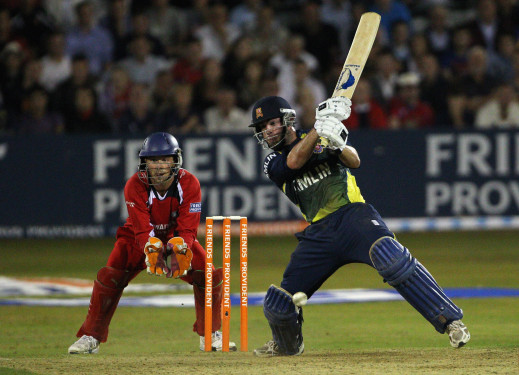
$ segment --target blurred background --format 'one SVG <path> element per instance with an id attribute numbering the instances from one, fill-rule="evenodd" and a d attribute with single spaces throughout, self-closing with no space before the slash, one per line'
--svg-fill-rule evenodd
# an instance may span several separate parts
<path id="1" fill-rule="evenodd" d="M 112 236 L 127 215 L 122 192 L 125 180 L 137 170 L 137 153 L 145 137 L 152 131 L 168 131 L 178 138 L 184 153 L 184 167 L 199 177 L 203 190 L 203 215 L 241 215 L 249 217 L 251 233 L 293 233 L 302 227 L 300 214 L 261 173 L 264 154 L 248 129 L 251 105 L 264 95 L 281 95 L 291 103 L 298 116 L 297 128 L 311 129 L 317 104 L 327 98 L 333 91 L 362 12 L 374 11 L 382 15 L 381 27 L 353 99 L 352 115 L 347 122 L 351 142 L 359 151 L 363 166 L 354 172 L 365 199 L 376 206 L 394 231 L 460 229 L 519 228 L 519 169 L 519 2 L 514 0 L 406 0 L 240 1 L 22 0 L 2 0 L 0 4 L 0 145 L 1 197 L 0 238 L 95 237 Z"/>

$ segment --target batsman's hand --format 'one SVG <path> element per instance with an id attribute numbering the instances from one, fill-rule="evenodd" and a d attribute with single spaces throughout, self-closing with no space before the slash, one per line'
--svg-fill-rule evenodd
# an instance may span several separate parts
<path id="1" fill-rule="evenodd" d="M 163 270 L 158 264 L 159 258 L 161 253 L 164 253 L 164 248 L 163 244 L 161 240 L 155 237 L 150 237 L 144 248 L 144 252 L 146 256 L 145 262 L 147 266 L 147 274 L 153 275 L 160 276 L 164 274 Z"/>
<path id="2" fill-rule="evenodd" d="M 348 130 L 342 123 L 339 119 L 330 116 L 326 116 L 326 117 L 318 119 L 315 124 L 314 127 L 317 133 L 320 137 L 325 138 L 329 141 L 328 147 L 335 150 L 339 150 L 342 152 L 346 146 L 347 142 L 348 134 Z"/>
<path id="3" fill-rule="evenodd" d="M 351 107 L 352 103 L 351 100 L 345 97 L 335 97 L 327 99 L 326 101 L 320 103 L 316 109 L 316 120 L 323 119 L 327 117 L 333 117 L 340 121 L 343 121 L 349 118 L 351 114 Z"/>
<path id="4" fill-rule="evenodd" d="M 171 264 L 168 266 L 166 263 L 162 266 L 167 278 L 168 277 L 179 278 L 187 275 L 188 272 L 191 268 L 191 263 L 193 256 L 192 250 L 189 248 L 182 237 L 174 237 L 169 240 L 167 244 L 167 254 L 170 255 L 171 253 Z"/>

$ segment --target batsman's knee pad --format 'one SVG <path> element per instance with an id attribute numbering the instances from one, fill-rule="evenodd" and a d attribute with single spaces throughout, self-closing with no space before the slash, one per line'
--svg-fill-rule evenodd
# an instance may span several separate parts
<path id="1" fill-rule="evenodd" d="M 438 332 L 444 333 L 448 323 L 463 318 L 463 312 L 448 298 L 429 272 L 411 255 L 409 251 L 393 238 L 384 237 L 375 242 L 370 251 L 370 257 L 376 269 L 388 284 L 392 286 L 417 310 L 435 327 Z"/>
<path id="2" fill-rule="evenodd" d="M 272 284 L 267 291 L 264 303 L 264 313 L 268 321 L 272 331 L 274 341 L 276 342 L 283 353 L 289 355 L 299 354 L 303 345 L 302 326 L 303 319 L 302 314 L 302 309 L 295 306 L 292 300 L 292 295 L 284 290 Z"/>
<path id="3" fill-rule="evenodd" d="M 116 269 L 112 267 L 105 266 L 98 271 L 97 277 L 97 281 L 101 283 L 105 287 L 116 289 L 124 289 L 128 284 L 133 274 L 127 270 L 122 270 Z"/>

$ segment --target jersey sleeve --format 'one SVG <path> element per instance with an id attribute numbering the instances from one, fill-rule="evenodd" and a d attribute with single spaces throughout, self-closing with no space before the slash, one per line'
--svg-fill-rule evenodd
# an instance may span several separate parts
<path id="1" fill-rule="evenodd" d="M 294 178 L 298 171 L 290 169 L 287 165 L 287 154 L 285 153 L 274 152 L 268 155 L 267 155 L 264 161 L 264 167 L 263 169 L 266 176 L 270 179 L 281 189 L 285 181 Z"/>
<path id="2" fill-rule="evenodd" d="M 146 188 L 146 186 L 138 182 L 138 180 L 135 176 L 126 183 L 124 190 L 124 195 L 130 222 L 132 226 L 137 244 L 143 250 L 153 229 L 150 218 L 150 214 L 147 205 L 147 200 L 148 194 Z"/>
<path id="3" fill-rule="evenodd" d="M 192 248 L 193 243 L 196 239 L 199 224 L 201 215 L 201 191 L 200 184 L 197 178 L 193 175 L 184 170 L 180 172 L 178 182 L 178 187 L 180 198 L 180 203 L 177 221 L 176 231 L 175 235 L 183 238 L 188 247 Z"/>

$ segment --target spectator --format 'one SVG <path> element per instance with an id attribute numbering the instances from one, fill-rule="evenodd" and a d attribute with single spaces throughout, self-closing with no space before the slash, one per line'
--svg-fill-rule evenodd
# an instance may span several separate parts
<path id="1" fill-rule="evenodd" d="M 119 49 L 119 53 L 118 58 L 121 59 L 128 57 L 131 53 L 131 43 L 138 37 L 145 37 L 148 41 L 151 47 L 151 54 L 157 56 L 166 57 L 166 50 L 161 40 L 150 33 L 150 21 L 147 13 L 143 11 L 139 11 L 132 15 L 132 31 L 126 34 L 121 43 L 122 43 Z"/>
<path id="2" fill-rule="evenodd" d="M 493 0 L 478 0 L 476 9 L 477 11 L 475 19 L 466 25 L 471 36 L 471 46 L 477 45 L 483 47 L 489 51 L 496 51 L 497 43 L 498 36 L 504 33 L 509 33 L 514 31 L 506 29 L 506 25 L 499 22 L 497 11 L 497 3 Z"/>
<path id="3" fill-rule="evenodd" d="M 227 7 L 221 3 L 217 3 L 211 6 L 210 16 L 207 23 L 195 31 L 195 36 L 201 40 L 202 44 L 202 54 L 204 58 L 213 58 L 220 62 L 221 62 L 229 51 L 232 44 L 240 35 L 240 30 L 234 25 L 227 21 Z"/>
<path id="4" fill-rule="evenodd" d="M 305 62 L 301 59 L 297 59 L 294 63 L 294 79 L 296 90 L 296 92 L 300 92 L 305 88 L 311 91 L 314 101 L 314 107 L 317 107 L 322 101 L 326 100 L 328 96 L 326 92 L 325 88 L 322 82 L 312 76 L 309 71 L 308 67 Z"/>
<path id="5" fill-rule="evenodd" d="M 101 19 L 100 23 L 101 27 L 105 28 L 111 35 L 114 43 L 114 49 L 113 56 L 116 61 L 126 57 L 125 43 L 127 35 L 131 32 L 132 22 L 129 12 L 129 8 L 125 0 L 111 0 L 107 15 Z"/>
<path id="6" fill-rule="evenodd" d="M 392 54 L 390 50 L 383 50 L 377 57 L 377 69 L 371 80 L 372 91 L 374 99 L 379 103 L 380 103 L 385 110 L 389 110 L 389 101 L 395 96 L 397 89 L 397 81 L 400 68 L 399 64 Z"/>
<path id="7" fill-rule="evenodd" d="M 242 3 L 237 5 L 231 10 L 230 15 L 230 22 L 237 27 L 242 30 L 243 30 L 249 25 L 255 22 L 257 13 L 262 6 L 262 0 L 246 0 Z"/>
<path id="8" fill-rule="evenodd" d="M 151 54 L 151 48 L 149 40 L 144 36 L 137 36 L 132 40 L 130 49 L 131 55 L 120 62 L 120 63 L 127 71 L 132 81 L 138 83 L 149 85 L 153 84 L 156 74 L 160 71 L 169 68 L 169 62 L 162 57 Z"/>
<path id="9" fill-rule="evenodd" d="M 461 76 L 467 72 L 467 66 L 468 56 L 470 48 L 471 38 L 469 30 L 463 26 L 453 31 L 453 45 L 451 49 L 441 57 L 440 62 L 441 67 L 444 68 L 448 78 L 453 79 Z"/>
<path id="10" fill-rule="evenodd" d="M 308 87 L 301 87 L 301 89 L 297 91 L 296 100 L 294 103 L 294 108 L 296 112 L 297 116 L 297 128 L 306 131 L 310 131 L 314 127 L 315 121 L 315 112 L 316 104 L 315 106 L 316 99 L 312 90 Z"/>
<path id="11" fill-rule="evenodd" d="M 129 107 L 129 100 L 132 83 L 126 70 L 121 65 L 113 65 L 103 84 L 102 82 L 99 98 L 99 111 L 109 118 L 113 129 L 123 112 Z"/>
<path id="12" fill-rule="evenodd" d="M 66 46 L 67 53 L 71 56 L 78 54 L 83 54 L 87 56 L 89 60 L 91 73 L 95 75 L 100 75 L 103 71 L 113 59 L 113 42 L 111 34 L 104 28 L 96 24 L 92 2 L 85 0 L 76 5 L 75 9 L 78 22 L 78 25 L 71 30 L 66 39 Z"/>
<path id="13" fill-rule="evenodd" d="M 246 64 L 248 60 L 252 57 L 253 53 L 251 46 L 251 40 L 246 36 L 242 36 L 236 40 L 231 47 L 228 54 L 225 57 L 222 64 L 224 84 L 236 88 L 239 81 L 243 78 Z"/>
<path id="14" fill-rule="evenodd" d="M 172 92 L 174 83 L 171 71 L 170 69 L 165 69 L 160 71 L 156 74 L 154 82 L 151 88 L 151 92 L 152 104 L 155 111 L 159 114 L 167 109 L 170 105 Z"/>
<path id="15" fill-rule="evenodd" d="M 55 25 L 51 17 L 47 13 L 44 8 L 40 6 L 38 1 L 32 0 L 22 0 L 20 3 L 19 11 L 14 14 L 11 20 L 11 31 L 16 38 L 21 38 L 27 42 L 31 48 L 36 51 L 36 55 L 31 57 L 41 56 L 44 52 L 45 41 L 48 35 L 55 29 Z"/>
<path id="16" fill-rule="evenodd" d="M 147 13 L 150 23 L 150 34 L 159 39 L 162 45 L 166 47 L 166 55 L 169 57 L 176 57 L 180 56 L 181 48 L 180 48 L 187 36 L 188 28 L 185 17 L 181 9 L 170 5 L 168 0 L 153 0 L 152 4 Z"/>
<path id="17" fill-rule="evenodd" d="M 428 25 L 423 33 L 425 35 L 431 48 L 431 52 L 435 54 L 440 60 L 446 55 L 452 42 L 452 33 L 447 22 L 448 10 L 445 6 L 439 4 L 431 7 L 428 13 Z"/>
<path id="18" fill-rule="evenodd" d="M 427 39 L 424 34 L 418 33 L 412 36 L 410 40 L 410 53 L 408 58 L 406 62 L 406 65 L 404 70 L 419 73 L 419 64 L 423 57 L 431 53 L 429 45 Z"/>
<path id="19" fill-rule="evenodd" d="M 203 70 L 203 75 L 201 80 L 194 86 L 193 101 L 196 110 L 203 112 L 208 108 L 216 104 L 216 95 L 223 83 L 223 74 L 221 65 L 216 59 L 208 59 L 204 61 Z"/>
<path id="20" fill-rule="evenodd" d="M 263 66 L 258 58 L 251 58 L 246 63 L 243 77 L 237 83 L 237 103 L 239 107 L 247 111 L 261 95 L 261 87 L 264 73 L 263 70 Z"/>
<path id="21" fill-rule="evenodd" d="M 124 134 L 130 134 L 135 135 L 154 132 L 156 128 L 156 116 L 152 106 L 150 90 L 148 86 L 144 84 L 138 83 L 132 86 L 130 94 L 129 106 L 123 113 L 117 123 L 117 132 Z"/>
<path id="22" fill-rule="evenodd" d="M 92 88 L 96 85 L 96 79 L 90 74 L 89 67 L 89 62 L 86 56 L 81 54 L 73 57 L 72 60 L 72 69 L 70 77 L 57 86 L 51 97 L 52 109 L 62 114 L 66 118 L 70 118 L 71 114 L 71 111 L 75 104 L 76 90 L 79 88 L 88 86 Z"/>
<path id="23" fill-rule="evenodd" d="M 496 84 L 498 77 L 492 77 L 488 72 L 488 55 L 485 49 L 480 46 L 474 46 L 469 50 L 467 73 L 463 75 L 460 79 L 454 81 L 449 98 L 449 102 L 450 114 L 455 127 L 473 126 L 475 118 L 475 112 L 487 102 L 492 91 Z"/>
<path id="24" fill-rule="evenodd" d="M 103 114 L 99 112 L 97 104 L 97 97 L 93 88 L 87 86 L 83 87 L 80 87 L 75 91 L 74 106 L 72 111 L 70 117 L 66 119 L 66 133 L 73 133 L 82 134 L 89 133 L 103 133 L 110 132 L 112 129 L 107 118 Z"/>
<path id="25" fill-rule="evenodd" d="M 41 60 L 37 59 L 34 59 L 27 61 L 24 67 L 23 73 L 22 86 L 22 91 L 26 91 L 30 90 L 33 86 L 41 85 L 42 73 L 42 67 Z"/>
<path id="26" fill-rule="evenodd" d="M 277 70 L 278 72 L 277 78 L 281 93 L 281 96 L 289 102 L 294 102 L 296 93 L 295 90 L 294 63 L 299 59 L 304 61 L 307 65 L 310 71 L 313 72 L 318 69 L 318 60 L 305 49 L 305 45 L 304 38 L 299 35 L 291 35 L 288 40 L 284 49 L 273 56 L 269 62 L 269 65 Z"/>
<path id="27" fill-rule="evenodd" d="M 42 68 L 41 79 L 41 83 L 47 91 L 52 92 L 61 83 L 71 76 L 72 66 L 72 61 L 70 57 L 65 54 L 65 35 L 61 32 L 57 31 L 50 34 L 47 43 L 47 53 L 41 60 Z"/>
<path id="28" fill-rule="evenodd" d="M 391 36 L 391 32 L 393 28 L 394 22 L 402 21 L 406 23 L 410 27 L 411 25 L 412 17 L 410 12 L 407 6 L 402 1 L 398 0 L 374 0 L 374 3 L 370 10 L 377 13 L 381 15 L 381 25 L 380 23 L 381 30 L 384 35 L 386 40 L 390 40 Z"/>
<path id="29" fill-rule="evenodd" d="M 352 36 L 350 34 L 353 27 L 352 7 L 349 0 L 323 0 L 320 9 L 320 17 L 322 21 L 333 26 L 338 34 L 339 48 L 340 54 L 336 57 L 340 60 L 344 60 L 346 57 L 349 50 L 350 42 Z"/>
<path id="30" fill-rule="evenodd" d="M 447 99 L 449 95 L 449 83 L 443 75 L 436 57 L 432 54 L 427 54 L 420 59 L 418 63 L 420 76 L 422 77 L 420 84 L 421 99 L 432 107 L 435 113 L 435 117 L 436 125 L 443 126 L 450 126 L 451 120 L 449 116 L 449 112 Z"/>
<path id="31" fill-rule="evenodd" d="M 10 12 L 8 8 L 0 6 L 0 52 L 3 51 L 6 46 L 11 42 L 16 41 L 20 47 L 27 44 L 23 37 L 19 36 L 16 39 L 13 33 L 11 25 L 12 25 Z"/>
<path id="32" fill-rule="evenodd" d="M 190 84 L 182 83 L 178 83 L 172 86 L 169 95 L 169 105 L 159 116 L 158 125 L 158 129 L 176 134 L 200 133 L 204 128 L 201 120 L 201 116 L 193 107 L 193 89 Z"/>
<path id="33" fill-rule="evenodd" d="M 204 118 L 207 131 L 211 133 L 224 132 L 243 132 L 248 131 L 247 127 L 242 126 L 250 121 L 248 113 L 236 106 L 236 94 L 232 88 L 226 87 L 222 87 L 217 91 L 216 101 L 216 105 L 209 108 L 204 112 Z"/>
<path id="34" fill-rule="evenodd" d="M 23 94 L 22 84 L 23 78 L 23 61 L 24 57 L 22 49 L 18 42 L 12 41 L 0 52 L 0 87 L 3 99 L 3 105 L 7 112 L 8 122 L 9 124 L 12 119 L 20 114 Z"/>
<path id="35" fill-rule="evenodd" d="M 410 33 L 409 26 L 406 22 L 402 21 L 397 21 L 392 24 L 391 43 L 391 48 L 393 56 L 400 62 L 402 66 L 406 67 L 411 57 L 410 42 Z"/>
<path id="36" fill-rule="evenodd" d="M 411 129 L 429 127 L 434 126 L 434 113 L 431 107 L 420 100 L 420 91 L 419 86 L 420 80 L 418 74 L 411 72 L 405 72 L 398 76 L 398 87 L 399 89 L 398 96 L 393 99 L 390 104 L 389 119 L 389 127 L 393 129 Z"/>
<path id="37" fill-rule="evenodd" d="M 38 85 L 34 85 L 26 93 L 24 99 L 23 112 L 20 118 L 13 127 L 17 134 L 57 134 L 62 132 L 64 128 L 63 118 L 58 114 L 49 112 L 48 106 L 49 98 L 47 93 L 43 87 Z"/>
<path id="38" fill-rule="evenodd" d="M 172 71 L 174 81 L 177 82 L 188 83 L 194 85 L 202 78 L 203 73 L 202 69 L 203 65 L 202 50 L 202 45 L 200 40 L 195 38 L 189 38 L 184 45 L 183 51 L 183 55 L 174 65 Z"/>
<path id="39" fill-rule="evenodd" d="M 271 6 L 265 5 L 258 10 L 255 22 L 254 22 L 246 28 L 246 33 L 251 39 L 251 44 L 254 55 L 263 59 L 263 62 L 267 62 L 272 56 L 280 51 L 285 45 L 289 35 L 289 32 L 285 26 L 278 22 L 275 16 L 274 10 Z"/>
<path id="40" fill-rule="evenodd" d="M 332 63 L 340 54 L 338 34 L 334 27 L 321 21 L 319 10 L 319 5 L 314 1 L 307 1 L 302 5 L 299 19 L 296 25 L 291 28 L 292 33 L 300 35 L 304 38 L 305 44 L 305 49 L 311 54 L 317 58 L 319 63 L 319 69 L 314 72 L 319 77 L 330 69 Z"/>
<path id="41" fill-rule="evenodd" d="M 508 81 L 513 79 L 514 73 L 513 63 L 516 39 L 510 34 L 502 34 L 498 36 L 497 45 L 497 52 L 489 52 L 489 71 L 490 75 L 497 77 L 504 81 Z"/>
<path id="42" fill-rule="evenodd" d="M 378 102 L 371 96 L 371 87 L 368 80 L 359 80 L 352 101 L 352 107 L 351 114 L 345 124 L 349 130 L 360 129 L 384 129 L 388 127 L 388 122 L 387 115 Z"/>
<path id="43" fill-rule="evenodd" d="M 482 129 L 487 129 L 492 127 L 503 128 L 519 128 L 519 103 L 517 99 L 517 95 L 514 91 L 513 86 L 507 82 L 496 87 L 493 98 L 488 102 L 476 111 L 475 127 Z"/>

